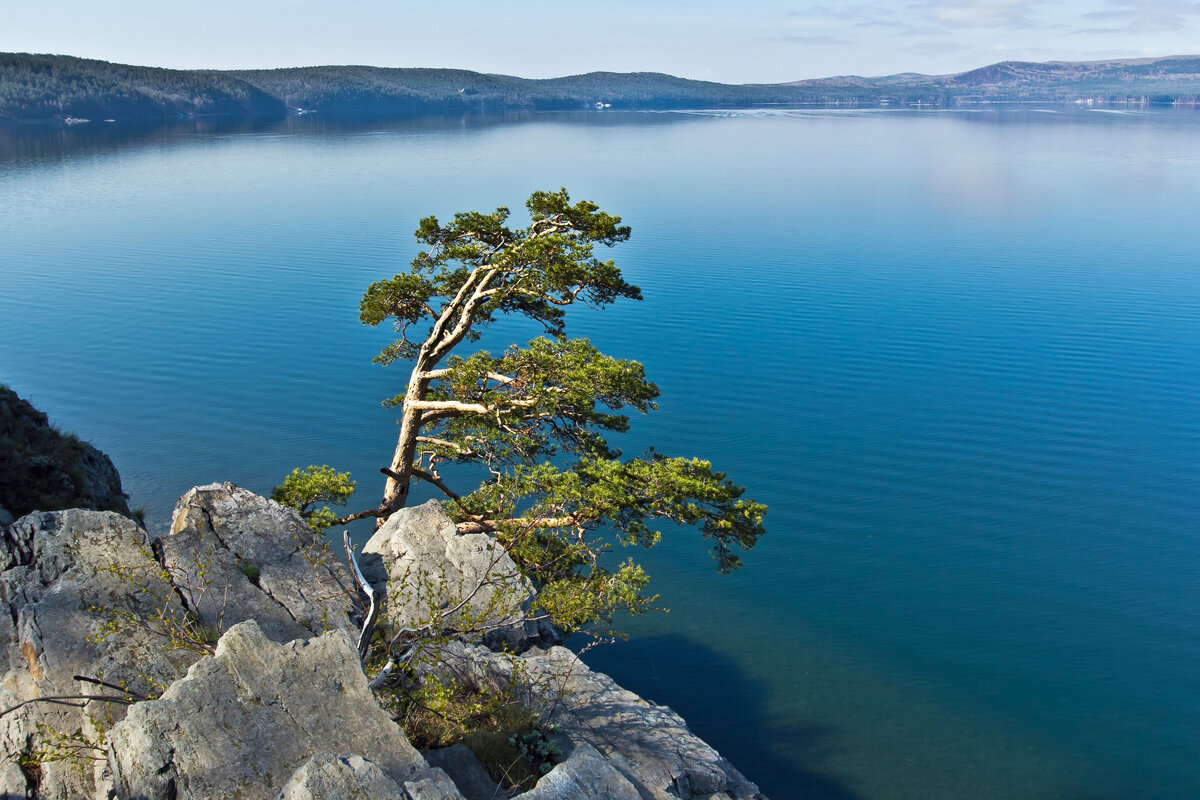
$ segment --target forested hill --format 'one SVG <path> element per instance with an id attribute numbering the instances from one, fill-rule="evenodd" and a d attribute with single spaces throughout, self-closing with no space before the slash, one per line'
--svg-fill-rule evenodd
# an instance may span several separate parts
<path id="1" fill-rule="evenodd" d="M 977 102 L 1094 100 L 1100 102 L 1195 102 L 1200 96 L 1200 55 L 1078 63 L 1005 62 L 954 75 L 930 76 L 912 73 L 872 78 L 849 76 L 773 84 L 734 85 L 688 80 L 657 73 L 597 73 L 550 79 L 528 79 L 460 70 L 339 66 L 230 71 L 170 70 L 51 55 L 0 54 L 0 121 L 64 118 L 108 119 L 159 118 L 187 115 L 281 116 L 292 108 L 325 113 L 382 116 L 519 109 L 554 110 L 601 106 L 632 109 L 743 108 L 780 104 L 899 105 L 915 104 L 945 106 Z"/>
<path id="2" fill-rule="evenodd" d="M 524 109 L 551 110 L 576 109 L 604 102 L 616 108 L 666 109 L 723 106 L 743 107 L 767 103 L 795 102 L 809 93 L 789 86 L 741 86 L 688 80 L 657 73 L 600 73 L 541 80 L 478 73 L 464 70 L 338 66 L 232 72 L 228 73 L 284 101 L 290 107 L 337 113 L 383 114 L 440 111 Z"/>
<path id="3" fill-rule="evenodd" d="M 0 53 L 0 118 L 37 119 L 60 117 L 102 119 L 152 118 L 191 114 L 283 115 L 286 111 L 284 104 L 251 84 L 222 72 L 189 70 L 185 71 L 123 65 L 65 56 Z"/>

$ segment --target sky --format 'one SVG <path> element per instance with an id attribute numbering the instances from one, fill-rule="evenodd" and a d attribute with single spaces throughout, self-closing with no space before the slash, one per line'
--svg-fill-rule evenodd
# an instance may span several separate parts
<path id="1" fill-rule="evenodd" d="M 0 0 L 0 51 L 65 54 L 124 63 L 177 68 L 260 68 L 338 64 L 414 67 L 449 67 L 535 78 L 569 75 L 599 70 L 623 72 L 650 71 L 728 83 L 771 83 L 838 75 L 876 76 L 905 72 L 951 74 L 1004 60 L 1079 61 L 1200 53 L 1200 0 L 849 0 L 739 0 L 606 0 L 586 3 L 575 0 L 251 0 L 58 0 L 51 2 Z"/>

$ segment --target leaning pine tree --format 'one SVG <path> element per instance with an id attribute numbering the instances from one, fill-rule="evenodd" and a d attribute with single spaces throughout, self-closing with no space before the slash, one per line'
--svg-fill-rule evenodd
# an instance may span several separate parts
<path id="1" fill-rule="evenodd" d="M 428 248 L 414 259 L 410 271 L 370 285 L 360 304 L 360 319 L 373 327 L 390 320 L 399 336 L 375 358 L 379 363 L 412 362 L 407 389 L 384 403 L 400 410 L 400 432 L 379 507 L 335 520 L 329 509 L 312 510 L 321 501 L 345 502 L 349 477 L 324 467 L 294 472 L 275 494 L 325 526 L 370 516 L 383 520 L 406 504 L 414 480 L 426 483 L 446 497 L 446 510 L 461 531 L 491 533 L 538 588 L 538 607 L 565 633 L 622 611 L 644 612 L 654 599 L 646 594 L 647 574 L 631 560 L 617 566 L 601 556 L 614 542 L 651 547 L 660 539 L 659 522 L 699 527 L 723 573 L 740 565 L 736 550 L 751 548 L 763 532 L 764 505 L 742 498 L 743 491 L 701 459 L 666 457 L 654 451 L 627 459 L 604 438 L 628 428 L 627 409 L 642 413 L 655 409 L 658 388 L 647 380 L 641 363 L 606 356 L 585 339 L 565 338 L 563 309 L 578 302 L 599 309 L 621 298 L 640 299 L 640 288 L 627 282 L 612 261 L 594 257 L 595 244 L 610 246 L 629 238 L 629 228 L 588 201 L 571 203 L 566 191 L 534 193 L 526 204 L 531 220 L 527 228 L 508 228 L 509 210 L 459 213 L 446 225 L 431 217 L 422 220 L 415 236 Z M 542 325 L 549 334 L 496 355 L 483 351 L 464 356 L 455 351 L 478 338 L 482 329 L 505 313 L 523 315 Z M 455 489 L 443 475 L 443 467 L 462 464 L 482 466 L 487 477 L 473 490 Z"/>

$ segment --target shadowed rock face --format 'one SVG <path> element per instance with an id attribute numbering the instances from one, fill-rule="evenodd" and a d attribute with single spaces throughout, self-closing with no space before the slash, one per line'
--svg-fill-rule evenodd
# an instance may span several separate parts
<path id="1" fill-rule="evenodd" d="M 538 711 L 547 721 L 556 724 L 569 754 L 528 796 L 541 800 L 562 797 L 625 797 L 627 784 L 643 799 L 762 800 L 758 789 L 712 747 L 688 730 L 686 722 L 668 707 L 656 705 L 619 686 L 610 676 L 590 670 L 574 653 L 563 647 L 530 650 L 519 656 L 498 654 L 478 646 L 453 643 L 442 648 L 443 668 L 456 675 L 469 677 L 478 686 L 507 685 L 515 672 L 524 676 L 524 704 Z"/>
<path id="2" fill-rule="evenodd" d="M 0 524 L 6 524 L 5 516 L 20 517 L 36 510 L 49 511 L 76 508 L 113 511 L 129 517 L 128 496 L 123 493 L 119 474 L 109 457 L 88 443 L 60 432 L 50 425 L 47 416 L 7 387 L 0 385 Z"/>

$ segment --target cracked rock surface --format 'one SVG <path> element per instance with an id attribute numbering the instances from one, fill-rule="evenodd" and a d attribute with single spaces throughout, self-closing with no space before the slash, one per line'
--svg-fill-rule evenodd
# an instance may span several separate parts
<path id="1" fill-rule="evenodd" d="M 357 624 L 350 618 L 351 577 L 320 536 L 311 529 L 295 511 L 227 482 L 193 488 L 180 499 L 174 512 L 169 534 L 154 543 L 159 557 L 181 589 L 181 598 L 206 624 L 221 631 L 247 619 L 255 619 L 263 632 L 273 641 L 284 642 L 333 630 L 357 631 Z"/>
<path id="2" fill-rule="evenodd" d="M 30 514 L 0 529 L 0 597 L 7 613 L 0 613 L 0 641 L 5 645 L 4 677 L 0 687 L 0 708 L 10 708 L 34 698 L 85 694 L 136 698 L 75 679 L 77 675 L 105 680 L 144 696 L 156 695 L 210 649 L 221 631 L 245 619 L 256 619 L 270 638 L 281 641 L 310 637 L 324 630 L 358 630 L 349 614 L 350 596 L 341 589 L 348 573 L 293 511 L 228 483 L 194 488 L 179 501 L 170 535 L 153 542 L 138 524 L 116 513 L 76 510 Z M 42 702 L 27 705 L 0 719 L 4 766 L 0 771 L 0 795 L 70 798 L 102 794 L 107 783 L 101 735 L 125 715 L 126 705 L 92 700 L 78 707 Z M 82 759 L 34 757 L 49 746 L 81 748 Z M 180 641 L 180 623 L 195 618 L 194 641 Z M 42 762 L 22 770 L 19 760 Z"/>
<path id="3" fill-rule="evenodd" d="M 0 798 L 192 798 L 231 797 L 294 800 L 321 797 L 451 800 L 497 794 L 458 763 L 430 767 L 371 693 L 355 647 L 358 629 L 347 570 L 293 511 L 225 482 L 192 489 L 180 500 L 168 535 L 153 543 L 138 524 L 114 513 L 79 510 L 31 514 L 0 528 L 0 672 L 0 709 L 17 709 L 0 718 Z M 399 511 L 363 552 L 364 572 L 387 593 L 395 620 L 421 625 L 422 613 L 460 610 L 480 621 L 502 622 L 500 644 L 522 653 L 500 654 L 476 643 L 450 641 L 439 647 L 440 667 L 478 687 L 506 685 L 517 670 L 524 680 L 523 702 L 557 724 L 564 757 L 527 795 L 532 800 L 762 800 L 756 788 L 671 711 L 625 690 L 562 647 L 540 648 L 554 637 L 548 626 L 524 624 L 521 607 L 533 594 L 507 558 L 482 534 L 460 535 L 435 503 Z M 72 706 L 28 701 L 84 693 L 138 701 L 130 706 L 93 699 Z M 519 589 L 511 607 L 491 599 L 496 584 Z M 78 680 L 76 674 L 130 688 L 134 696 Z M 56 760 L 47 751 L 70 746 L 83 758 Z M 180 639 L 180 622 L 191 625 L 192 641 Z M 497 583 L 480 582 L 489 571 Z"/>
<path id="4" fill-rule="evenodd" d="M 109 757 L 118 796 L 155 800 L 230 797 L 273 799 L 291 783 L 298 770 L 325 772 L 327 777 L 353 785 L 385 784 L 374 771 L 357 762 L 345 762 L 358 776 L 308 763 L 320 753 L 348 753 L 370 762 L 394 785 L 434 778 L 429 767 L 375 700 L 360 667 L 356 647 L 348 635 L 340 631 L 284 644 L 273 643 L 252 619 L 230 628 L 219 641 L 214 655 L 200 660 L 159 699 L 137 704 L 110 733 Z M 296 781 L 301 784 L 317 779 L 311 774 Z"/>

